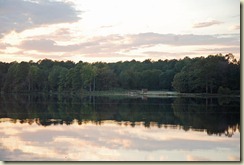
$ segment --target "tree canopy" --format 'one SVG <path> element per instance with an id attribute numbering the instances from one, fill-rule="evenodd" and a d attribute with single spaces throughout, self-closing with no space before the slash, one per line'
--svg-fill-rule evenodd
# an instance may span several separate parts
<path id="1" fill-rule="evenodd" d="M 53 61 L 49 59 L 40 60 L 36 63 L 32 61 L 28 62 L 19 62 L 6 63 L 0 62 L 0 88 L 2 92 L 71 92 L 94 91 L 112 90 L 116 89 L 137 90 L 145 89 L 152 90 L 174 90 L 185 93 L 215 93 L 219 92 L 223 94 L 232 91 L 240 91 L 240 61 L 237 61 L 232 54 L 223 55 L 221 54 L 216 55 L 210 55 L 207 57 L 200 57 L 192 58 L 186 57 L 183 59 L 164 60 L 152 61 L 148 59 L 142 62 L 136 61 L 134 60 L 130 61 L 110 63 L 100 62 L 91 63 L 81 62 L 75 63 L 71 61 Z"/>

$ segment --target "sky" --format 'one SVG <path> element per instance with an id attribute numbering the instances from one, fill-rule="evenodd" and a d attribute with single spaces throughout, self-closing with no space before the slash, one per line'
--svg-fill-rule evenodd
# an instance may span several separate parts
<path id="1" fill-rule="evenodd" d="M 75 62 L 81 61 L 90 62 L 95 62 L 99 61 L 106 62 L 129 61 L 134 59 L 138 61 L 142 61 L 149 59 L 155 61 L 169 59 L 181 59 L 187 56 L 191 58 L 211 55 L 233 53 L 236 58 L 240 59 L 240 1 L 236 0 L 147 0 L 0 0 L 0 61 L 6 62 L 19 61 L 37 61 L 46 58 L 61 61 L 71 60 Z"/>

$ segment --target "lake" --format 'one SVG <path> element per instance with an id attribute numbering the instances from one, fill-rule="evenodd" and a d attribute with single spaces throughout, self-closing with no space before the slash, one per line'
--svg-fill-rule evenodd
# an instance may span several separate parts
<path id="1" fill-rule="evenodd" d="M 173 97 L 156 98 L 138 97 L 101 97 L 89 96 L 85 97 L 53 95 L 10 95 L 0 95 L 0 160 L 5 161 L 240 161 L 240 98 L 195 98 Z"/>

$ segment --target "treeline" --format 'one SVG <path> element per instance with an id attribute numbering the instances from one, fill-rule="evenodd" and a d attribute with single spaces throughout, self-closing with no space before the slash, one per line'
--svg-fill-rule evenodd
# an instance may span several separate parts
<path id="1" fill-rule="evenodd" d="M 136 61 L 135 60 L 122 62 L 110 63 L 97 62 L 93 63 L 81 62 L 75 63 L 71 61 L 53 61 L 49 59 L 41 60 L 37 62 L 19 62 L 6 63 L 0 62 L 0 84 L 1 92 L 74 92 L 93 91 L 116 90 L 120 89 L 131 90 L 139 90 L 143 89 L 154 90 L 175 90 L 179 92 L 190 93 L 217 93 L 228 94 L 240 90 L 240 61 L 237 61 L 232 54 L 222 55 L 221 53 L 216 55 L 210 55 L 207 57 L 200 57 L 192 58 L 186 57 L 183 59 L 164 60 L 152 61 L 148 59 L 142 62 Z"/>

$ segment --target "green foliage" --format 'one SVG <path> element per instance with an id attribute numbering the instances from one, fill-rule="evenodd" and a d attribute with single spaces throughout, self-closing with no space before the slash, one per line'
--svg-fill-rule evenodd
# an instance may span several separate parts
<path id="1" fill-rule="evenodd" d="M 151 70 L 146 70 L 141 73 L 141 87 L 144 88 L 151 90 L 155 90 L 160 89 L 159 82 L 159 77 L 162 72 L 160 71 L 162 70 L 153 69 Z"/>
<path id="2" fill-rule="evenodd" d="M 62 68 L 59 74 L 58 90 L 58 91 L 63 92 L 61 91 L 66 91 L 68 87 L 66 79 L 67 80 L 67 78 L 66 78 L 68 73 L 68 69 L 64 68 Z"/>
<path id="3" fill-rule="evenodd" d="M 232 63 L 225 57 L 220 54 L 215 56 L 211 55 L 206 58 L 201 57 L 199 58 L 192 59 L 190 63 L 189 61 L 186 66 L 182 68 L 182 70 L 175 75 L 172 83 L 174 88 L 179 92 L 204 93 L 217 93 L 220 86 L 224 86 L 230 88 L 228 89 L 233 89 L 240 90 L 240 65 Z"/>
<path id="4" fill-rule="evenodd" d="M 59 83 L 60 76 L 60 72 L 61 73 L 63 68 L 58 66 L 54 66 L 48 76 L 48 81 L 50 88 L 50 90 L 55 91 L 57 91 Z"/>
<path id="5" fill-rule="evenodd" d="M 81 73 L 81 77 L 83 81 L 83 88 L 88 89 L 90 91 L 92 91 L 92 83 L 96 80 L 94 80 L 97 73 L 97 71 L 95 67 L 89 64 L 84 64 L 86 65 L 83 65 L 80 71 Z"/>
<path id="6" fill-rule="evenodd" d="M 172 87 L 172 84 L 171 84 L 173 80 L 175 74 L 174 70 L 170 69 L 172 70 L 166 70 L 166 71 L 161 73 L 159 76 L 159 84 L 162 89 L 170 89 L 171 91 Z"/>
<path id="7" fill-rule="evenodd" d="M 1 88 L 3 88 L 6 78 L 9 66 L 11 65 L 7 63 L 4 63 L 0 62 L 0 91 L 4 89 Z"/>
<path id="8" fill-rule="evenodd" d="M 15 63 L 12 63 L 8 70 L 8 72 L 6 76 L 6 78 L 3 89 L 4 91 L 13 92 L 23 91 L 27 91 L 28 89 L 27 78 L 26 80 L 29 70 L 29 64 L 25 62 L 17 63 L 13 62 Z"/>
<path id="9" fill-rule="evenodd" d="M 104 67 L 100 69 L 99 69 L 97 73 L 97 75 L 95 79 L 96 86 L 96 90 L 109 90 L 113 88 L 116 88 L 118 85 L 118 79 L 112 69 L 107 68 L 109 67 Z"/>
<path id="10" fill-rule="evenodd" d="M 139 82 L 135 80 L 138 79 L 139 75 L 139 74 L 131 70 L 124 70 L 126 71 L 122 71 L 119 76 L 119 78 L 122 88 L 127 89 L 136 89 L 138 88 L 136 87 L 141 85 L 137 84 Z"/>
<path id="11" fill-rule="evenodd" d="M 183 71 L 179 73 L 177 73 L 174 77 L 174 82 L 173 80 L 172 84 L 176 91 L 182 92 L 185 93 L 183 92 L 187 92 L 189 91 L 188 76 L 187 72 L 183 72 Z"/>
<path id="12" fill-rule="evenodd" d="M 95 63 L 85 63 L 81 61 L 75 64 L 71 61 L 54 61 L 47 59 L 41 60 L 36 63 L 32 61 L 19 63 L 15 62 L 11 63 L 0 63 L 0 87 L 1 91 L 6 92 L 69 92 L 73 93 L 85 91 L 97 91 L 117 89 L 138 90 L 144 89 L 153 90 L 175 90 L 179 92 L 190 93 L 217 93 L 223 90 L 219 87 L 227 88 L 237 93 L 240 89 L 240 62 L 236 60 L 232 54 L 223 55 L 220 54 L 216 55 L 211 55 L 205 58 L 203 57 L 192 58 L 187 57 L 179 60 L 164 60 L 152 61 L 148 59 L 142 62 L 136 61 L 135 60 L 122 62 L 110 63 L 97 62 Z"/>
<path id="13" fill-rule="evenodd" d="M 41 73 L 39 68 L 38 67 L 38 66 L 33 65 L 31 66 L 30 66 L 27 78 L 28 80 L 28 90 L 31 91 L 39 90 L 41 87 L 38 85 L 41 80 L 40 77 L 41 79 Z"/>

